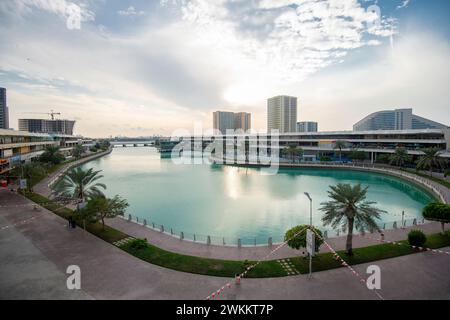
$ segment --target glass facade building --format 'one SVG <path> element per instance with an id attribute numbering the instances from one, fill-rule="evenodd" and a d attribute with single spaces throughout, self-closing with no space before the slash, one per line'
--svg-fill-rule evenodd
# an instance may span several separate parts
<path id="1" fill-rule="evenodd" d="M 421 129 L 443 129 L 448 127 L 448 126 L 413 114 L 412 109 L 396 109 L 394 110 L 386 110 L 373 113 L 367 116 L 358 122 L 353 127 L 353 131 L 382 130 L 398 130 Z"/>
<path id="2" fill-rule="evenodd" d="M 267 106 L 267 129 L 269 133 L 272 130 L 277 130 L 281 133 L 297 132 L 297 98 L 289 96 L 277 96 L 272 98 L 268 99 Z"/>
<path id="3" fill-rule="evenodd" d="M 298 122 L 297 125 L 297 132 L 318 132 L 318 123 L 316 122 L 309 121 L 306 121 L 302 122 Z"/>
<path id="4" fill-rule="evenodd" d="M 5 88 L 0 88 L 0 129 L 8 129 L 9 127 L 9 115 L 7 103 L 6 90 Z"/>

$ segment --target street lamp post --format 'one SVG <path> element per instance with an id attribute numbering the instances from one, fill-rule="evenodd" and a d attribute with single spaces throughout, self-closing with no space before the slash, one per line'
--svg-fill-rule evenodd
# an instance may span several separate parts
<path id="1" fill-rule="evenodd" d="M 310 203 L 310 224 L 309 222 L 310 228 L 310 232 L 313 232 L 312 227 L 312 199 L 308 192 L 304 192 L 305 196 L 309 199 Z M 309 278 L 311 278 L 312 274 L 312 253 L 309 253 Z M 315 238 L 315 235 L 314 236 Z"/>

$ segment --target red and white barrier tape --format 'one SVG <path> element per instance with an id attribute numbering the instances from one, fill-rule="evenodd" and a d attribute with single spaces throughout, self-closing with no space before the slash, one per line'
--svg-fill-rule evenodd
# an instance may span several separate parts
<path id="1" fill-rule="evenodd" d="M 398 241 L 395 241 L 385 240 L 381 238 L 378 239 L 370 237 L 365 234 L 363 235 L 361 234 L 360 236 L 364 238 L 367 238 L 376 241 L 390 244 L 403 246 L 403 245 L 412 247 L 412 248 L 421 250 L 422 251 L 428 251 L 434 253 L 438 253 L 448 255 L 450 256 L 450 252 L 437 249 L 435 249 L 424 247 L 411 245 L 407 243 L 403 243 Z"/>
<path id="2" fill-rule="evenodd" d="M 365 278 L 360 274 L 351 266 L 340 256 L 337 253 L 326 241 L 326 240 L 317 233 L 315 232 L 318 237 L 322 239 L 324 243 L 327 247 L 332 253 L 335 259 L 339 260 L 340 261 L 342 266 L 344 266 L 349 269 L 352 274 L 357 277 L 358 277 L 360 282 L 366 287 L 367 279 Z M 384 299 L 381 295 L 377 290 L 370 290 L 373 291 L 377 295 L 379 299 L 384 300 Z"/>
<path id="3" fill-rule="evenodd" d="M 254 264 L 246 268 L 246 270 L 239 275 L 241 279 L 246 276 L 248 272 L 254 268 L 259 264 L 277 251 L 288 243 L 290 240 L 299 235 L 303 232 L 309 228 L 305 227 L 290 238 L 279 245 L 273 250 L 266 255 L 266 256 L 259 260 Z M 221 293 L 226 289 L 231 289 L 232 285 L 229 281 L 228 283 L 209 295 L 204 299 L 209 300 L 217 298 L 215 297 L 219 298 Z"/>

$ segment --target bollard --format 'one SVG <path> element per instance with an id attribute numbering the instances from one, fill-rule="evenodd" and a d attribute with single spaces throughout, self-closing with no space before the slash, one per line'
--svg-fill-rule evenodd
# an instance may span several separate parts
<path id="1" fill-rule="evenodd" d="M 414 218 L 413 223 L 414 226 L 418 225 L 417 224 L 417 220 L 418 219 Z"/>
<path id="2" fill-rule="evenodd" d="M 207 245 L 211 245 L 211 238 L 208 234 L 207 239 Z"/>
<path id="3" fill-rule="evenodd" d="M 272 237 L 269 237 L 268 240 L 268 246 L 271 247 L 272 247 L 273 244 Z"/>
<path id="4" fill-rule="evenodd" d="M 171 235 L 173 235 L 173 229 L 171 227 L 170 232 L 171 230 Z"/>
<path id="5" fill-rule="evenodd" d="M 384 242 L 385 237 L 384 233 L 381 233 L 381 242 Z"/>
<path id="6" fill-rule="evenodd" d="M 143 223 L 145 227 L 146 225 L 147 227 L 147 220 L 145 218 Z"/>
<path id="7" fill-rule="evenodd" d="M 183 240 L 184 238 L 184 232 L 181 232 L 180 235 L 180 240 Z"/>
<path id="8" fill-rule="evenodd" d="M 237 245 L 238 243 L 238 248 L 241 248 L 242 244 L 241 246 L 241 240 L 239 237 L 238 241 Z"/>
<path id="9" fill-rule="evenodd" d="M 241 279 L 241 278 L 240 274 L 235 274 L 235 283 L 236 285 L 240 285 Z"/>
<path id="10" fill-rule="evenodd" d="M 164 227 L 165 226 L 161 225 L 160 230 L 163 234 L 164 231 Z"/>
<path id="11" fill-rule="evenodd" d="M 397 229 L 398 227 L 397 228 L 397 223 L 396 220 L 393 224 L 393 229 Z"/>
<path id="12" fill-rule="evenodd" d="M 128 221 L 131 221 L 132 217 L 131 218 L 131 214 L 129 214 L 128 219 Z"/>

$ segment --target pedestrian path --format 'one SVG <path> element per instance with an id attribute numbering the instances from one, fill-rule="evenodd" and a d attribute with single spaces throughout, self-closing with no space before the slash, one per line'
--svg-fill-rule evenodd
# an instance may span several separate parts
<path id="1" fill-rule="evenodd" d="M 288 276 L 289 275 L 299 275 L 300 273 L 295 267 L 289 258 L 287 259 L 278 259 L 277 261 L 281 266 Z"/>
<path id="2" fill-rule="evenodd" d="M 113 243 L 115 246 L 120 247 L 126 244 L 135 239 L 134 237 L 127 237 L 125 238 L 120 240 Z"/>
<path id="3" fill-rule="evenodd" d="M 79 228 L 71 229 L 65 227 L 65 220 L 43 208 L 41 216 L 26 223 L 16 225 L 0 232 L 0 299 L 162 299 L 203 299 L 210 293 L 234 279 L 197 275 L 163 268 L 138 259 Z M 375 295 L 350 274 L 346 267 L 333 270 L 314 273 L 310 280 L 307 275 L 292 275 L 288 277 L 260 279 L 242 279 L 241 284 L 233 287 L 218 299 L 378 299 Z M 425 252 L 376 262 L 381 270 L 383 278 L 381 294 L 386 299 L 450 299 L 450 279 L 448 275 L 448 256 Z M 12 225 L 16 221 L 22 221 L 36 213 L 31 206 L 12 206 L 8 208 L 0 207 L 0 225 Z M 78 265 L 81 271 L 81 290 L 67 290 L 66 283 L 67 276 L 66 271 L 69 265 Z M 31 203 L 28 199 L 7 190 L 0 190 L 0 203 L 17 205 Z M 372 263 L 354 266 L 362 275 Z M 285 264 L 289 267 L 289 260 Z"/>

